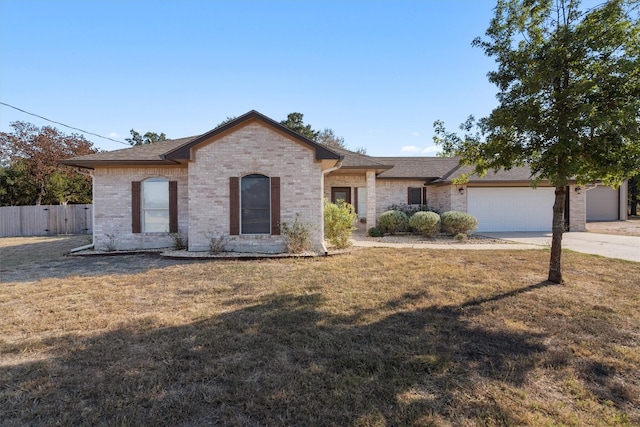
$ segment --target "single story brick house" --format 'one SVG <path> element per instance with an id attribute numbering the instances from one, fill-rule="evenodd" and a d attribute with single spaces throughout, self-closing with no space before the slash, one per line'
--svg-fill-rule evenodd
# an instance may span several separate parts
<path id="1" fill-rule="evenodd" d="M 455 185 L 451 182 L 465 171 L 456 158 L 420 157 L 374 157 L 317 144 L 256 111 L 251 111 L 202 135 L 61 160 L 62 164 L 91 170 L 93 177 L 94 219 L 94 246 L 98 249 L 111 245 L 119 249 L 162 248 L 171 246 L 173 241 L 169 233 L 179 233 L 188 237 L 189 251 L 207 251 L 211 238 L 225 238 L 227 250 L 242 252 L 282 252 L 285 248 L 279 225 L 297 220 L 310 228 L 314 250 L 324 251 L 323 199 L 344 199 L 352 204 L 367 227 L 374 226 L 380 214 L 393 204 L 426 204 L 439 211 L 456 210 L 467 211 L 478 217 L 481 231 L 550 230 L 553 189 L 544 183 L 532 190 L 527 168 L 519 168 L 470 179 L 466 185 Z M 569 193 L 567 221 L 571 230 L 582 231 L 588 218 L 588 189 L 571 184 Z M 606 195 L 617 194 L 618 203 L 611 209 L 621 220 L 620 191 L 612 190 Z"/>

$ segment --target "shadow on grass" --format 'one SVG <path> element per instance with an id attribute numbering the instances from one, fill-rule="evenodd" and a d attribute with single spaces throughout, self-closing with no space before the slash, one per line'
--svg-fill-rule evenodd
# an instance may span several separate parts
<path id="1" fill-rule="evenodd" d="M 123 256 L 94 256 L 90 257 L 64 256 L 60 254 L 50 259 L 43 258 L 10 266 L 10 268 L 1 269 L 0 283 L 23 282 L 30 282 L 50 278 L 63 279 L 75 276 L 88 277 L 92 276 L 109 275 L 135 274 L 147 272 L 154 269 L 162 268 L 178 264 L 185 264 L 199 262 L 190 260 L 175 260 L 165 259 L 153 253 L 143 253 Z"/>
<path id="2" fill-rule="evenodd" d="M 88 339 L 70 336 L 58 341 L 43 344 L 53 346 L 56 357 L 43 361 L 2 368 L 0 380 L 7 386 L 1 390 L 5 421 L 13 420 L 16 424 L 45 424 L 52 421 L 62 424 L 121 424 L 148 425 L 186 423 L 217 423 L 229 425 L 345 425 L 364 420 L 384 419 L 393 424 L 410 423 L 423 416 L 434 413 L 446 416 L 457 398 L 453 391 L 473 375 L 518 383 L 532 365 L 535 354 L 543 350 L 536 336 L 494 333 L 473 327 L 459 320 L 451 309 L 432 309 L 399 313 L 372 324 L 359 324 L 319 312 L 322 296 L 313 294 L 305 296 L 270 296 L 260 304 L 186 326 L 155 329 L 151 321 L 140 321 L 120 330 Z M 507 359 L 514 360 L 517 366 L 505 375 L 504 364 Z M 403 393 L 415 393 L 404 403 L 399 402 Z M 16 353 L 19 349 L 5 348 L 3 352 Z"/>
<path id="3" fill-rule="evenodd" d="M 363 320 L 366 312 L 347 317 L 332 315 L 322 310 L 324 299 L 319 293 L 306 295 L 268 295 L 258 304 L 179 327 L 158 328 L 152 319 L 135 321 L 119 330 L 88 338 L 71 335 L 42 344 L 52 347 L 53 358 L 0 368 L 0 417 L 6 425 L 287 425 L 402 425 L 438 423 L 441 418 L 457 424 L 468 420 L 490 420 L 503 425 L 519 424 L 508 409 L 489 399 L 475 397 L 473 389 L 488 381 L 520 386 L 546 349 L 541 334 L 504 332 L 475 325 L 464 319 L 462 307 L 433 307 L 417 310 L 406 309 L 413 302 L 428 295 L 413 294 L 389 303 L 397 312 L 370 324 Z M 5 344 L 0 347 L 5 355 L 17 356 L 23 349 Z"/>

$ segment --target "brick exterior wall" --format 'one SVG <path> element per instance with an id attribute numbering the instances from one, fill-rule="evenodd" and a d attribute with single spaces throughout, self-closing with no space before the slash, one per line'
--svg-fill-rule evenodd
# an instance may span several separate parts
<path id="1" fill-rule="evenodd" d="M 576 191 L 577 185 L 571 184 L 569 188 L 569 231 L 586 231 L 586 191 L 583 187 L 579 192 Z"/>
<path id="2" fill-rule="evenodd" d="M 281 223 L 293 223 L 299 214 L 298 221 L 310 228 L 312 244 L 315 250 L 323 250 L 322 210 L 323 196 L 321 163 L 316 161 L 314 150 L 302 145 L 262 124 L 253 122 L 208 144 L 201 145 L 195 152 L 194 159 L 189 165 L 188 175 L 189 183 L 189 251 L 208 251 L 209 236 L 228 236 L 227 250 L 243 252 L 281 252 L 285 250 L 283 236 L 261 235 L 250 235 L 230 236 L 230 196 L 229 177 L 242 177 L 253 173 L 281 179 Z"/>
<path id="3" fill-rule="evenodd" d="M 186 236 L 188 231 L 188 208 L 187 167 L 160 167 L 138 168 L 125 167 L 117 168 L 110 168 L 96 168 L 94 172 L 94 247 L 98 250 L 104 250 L 113 243 L 116 250 L 157 248 L 169 247 L 174 243 L 168 233 L 132 233 L 131 181 L 142 181 L 149 178 L 161 177 L 178 182 L 178 222 L 179 232 Z"/>
<path id="4" fill-rule="evenodd" d="M 427 187 L 427 202 L 428 206 L 436 210 L 441 213 L 451 210 L 450 185 L 439 186 L 432 185 Z"/>
<path id="5" fill-rule="evenodd" d="M 408 179 L 376 179 L 376 186 L 375 202 L 376 210 L 376 218 L 390 206 L 394 204 L 407 204 L 407 191 L 408 187 L 423 187 L 424 180 Z M 457 208 L 465 207 L 461 210 L 466 210 L 466 195 L 460 195 L 456 186 L 449 185 L 435 186 L 427 186 L 427 206 L 441 212 L 452 210 L 452 201 Z M 350 174 L 341 174 L 339 170 L 329 174 L 325 179 L 324 198 L 331 199 L 331 187 L 352 187 L 351 200 L 355 202 L 355 193 L 357 187 L 367 187 L 366 179 L 364 175 Z"/>

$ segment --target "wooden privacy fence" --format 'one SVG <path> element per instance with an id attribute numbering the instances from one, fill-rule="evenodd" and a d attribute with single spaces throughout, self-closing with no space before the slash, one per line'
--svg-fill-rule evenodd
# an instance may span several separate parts
<path id="1" fill-rule="evenodd" d="M 91 234 L 93 225 L 92 218 L 92 204 L 83 204 L 81 205 L 56 205 L 22 206 L 0 207 L 0 237 L 15 236 L 34 236 L 64 234 Z"/>

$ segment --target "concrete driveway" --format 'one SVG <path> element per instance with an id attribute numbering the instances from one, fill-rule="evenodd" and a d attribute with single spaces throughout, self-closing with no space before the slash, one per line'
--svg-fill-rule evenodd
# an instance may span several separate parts
<path id="1" fill-rule="evenodd" d="M 640 237 L 636 236 L 627 236 L 603 234 L 584 232 L 568 232 L 563 234 L 562 247 L 568 249 L 578 252 L 599 255 L 611 258 L 616 258 L 640 262 Z M 543 246 L 551 246 L 551 233 L 541 232 L 501 232 L 499 233 L 477 233 L 485 236 L 495 238 L 502 239 L 522 244 L 533 244 Z"/>

